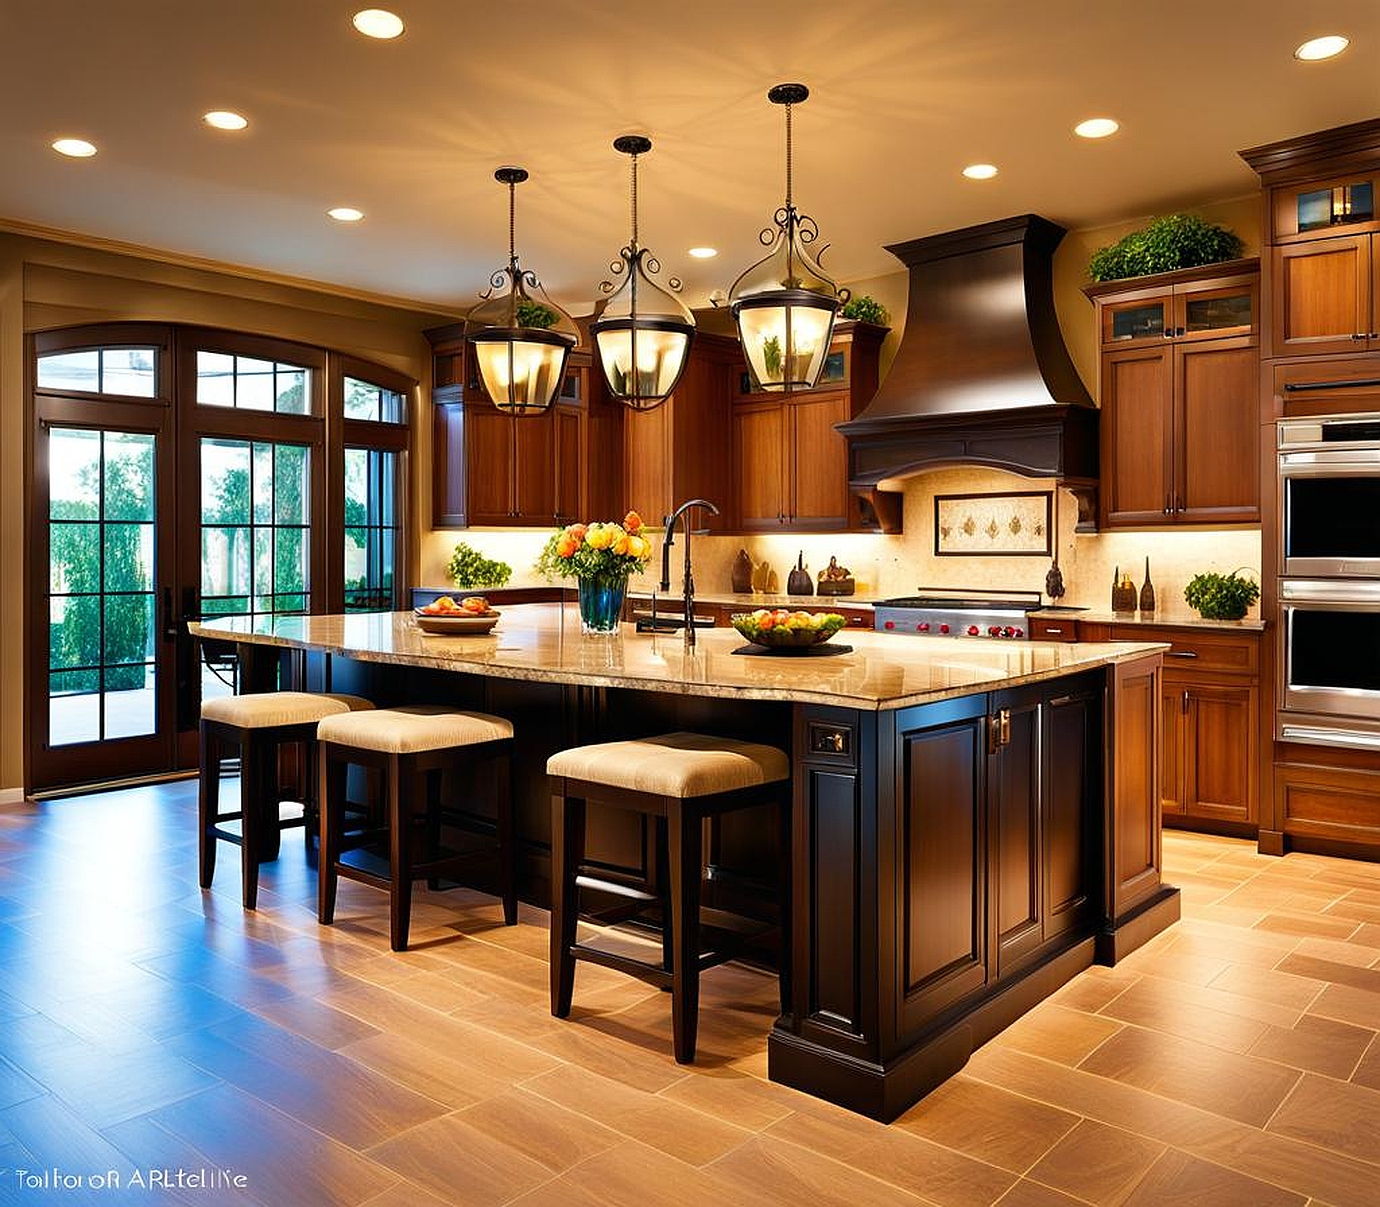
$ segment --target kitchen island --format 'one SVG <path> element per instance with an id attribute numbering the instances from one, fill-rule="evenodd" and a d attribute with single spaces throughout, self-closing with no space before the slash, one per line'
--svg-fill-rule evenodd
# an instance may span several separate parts
<path id="1" fill-rule="evenodd" d="M 678 635 L 583 636 L 575 609 L 554 603 L 510 607 L 490 637 L 434 637 L 421 634 L 408 613 L 211 620 L 190 626 L 198 637 L 235 643 L 241 656 L 241 691 L 269 688 L 282 676 L 309 689 L 358 691 L 381 703 L 446 701 L 510 717 L 518 735 L 513 780 L 523 844 L 522 893 L 540 905 L 548 899 L 549 804 L 544 758 L 566 745 L 687 729 L 770 742 L 791 752 L 793 827 L 791 868 L 777 868 L 770 825 L 736 814 L 709 836 L 708 899 L 769 901 L 779 874 L 792 876 L 791 999 L 768 1039 L 771 1078 L 887 1121 L 961 1067 L 972 1050 L 1096 959 L 1110 964 L 1178 918 L 1178 893 L 1159 882 L 1160 645 L 1137 643 L 1056 643 L 840 634 L 849 652 L 780 656 L 737 653 L 745 641 L 732 630 L 705 630 L 689 652 Z M 633 883 L 651 884 L 657 864 L 652 835 L 635 818 L 591 805 L 590 857 Z"/>

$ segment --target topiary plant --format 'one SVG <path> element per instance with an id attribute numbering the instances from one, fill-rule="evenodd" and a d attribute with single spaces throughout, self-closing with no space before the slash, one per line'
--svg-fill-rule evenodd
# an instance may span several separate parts
<path id="1" fill-rule="evenodd" d="M 549 329 L 557 323 L 559 317 L 553 309 L 539 302 L 524 299 L 517 302 L 515 317 L 519 326 L 542 329 Z"/>
<path id="2" fill-rule="evenodd" d="M 1260 596 L 1259 584 L 1249 579 L 1241 577 L 1234 571 L 1227 575 L 1209 572 L 1195 575 L 1185 588 L 1185 601 L 1199 612 L 1204 619 L 1239 620 L 1245 616 L 1247 610 Z"/>
<path id="3" fill-rule="evenodd" d="M 457 588 L 464 589 L 501 587 L 507 583 L 512 573 L 511 567 L 507 563 L 486 558 L 477 550 L 465 543 L 459 543 L 455 547 L 447 569 L 452 581 Z"/>
<path id="4" fill-rule="evenodd" d="M 1116 243 L 1095 251 L 1089 261 L 1089 272 L 1093 281 L 1099 282 L 1164 272 L 1210 264 L 1238 258 L 1243 250 L 1242 240 L 1233 232 L 1196 215 L 1180 213 L 1157 218 L 1141 230 L 1130 232 Z"/>
<path id="5" fill-rule="evenodd" d="M 882 326 L 887 324 L 888 314 L 885 308 L 868 294 L 850 299 L 842 308 L 841 315 L 844 319 L 860 321 Z"/>

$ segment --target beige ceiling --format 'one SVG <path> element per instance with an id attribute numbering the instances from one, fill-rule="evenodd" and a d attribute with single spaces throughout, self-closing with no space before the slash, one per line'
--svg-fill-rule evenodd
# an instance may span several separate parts
<path id="1" fill-rule="evenodd" d="M 850 281 L 897 269 L 884 244 L 1030 210 L 1079 228 L 1250 192 L 1255 184 L 1237 149 L 1380 115 L 1380 4 L 1373 0 L 1193 0 L 935 0 L 658 3 L 654 0 L 396 0 L 408 32 L 393 44 L 366 40 L 351 29 L 349 0 L 0 0 L 0 217 L 448 306 L 465 306 L 506 254 L 506 196 L 491 174 L 500 163 L 525 164 L 533 178 L 518 193 L 518 251 L 559 300 L 583 312 L 627 233 L 627 161 L 609 146 L 618 132 L 646 132 L 656 145 L 642 163 L 642 235 L 698 305 L 760 253 L 755 234 L 783 198 L 782 112 L 764 100 L 771 83 L 801 79 L 814 94 L 797 112 L 796 200 L 819 221 L 835 274 Z M 1353 45 L 1332 63 L 1298 64 L 1290 53 L 1301 40 L 1327 31 L 1349 34 Z M 1098 113 L 1118 117 L 1123 132 L 1097 144 L 1072 137 L 1074 122 Z M 237 136 L 206 129 L 199 116 L 211 107 L 241 110 L 252 126 Z M 69 162 L 47 149 L 61 135 L 85 136 L 101 148 L 96 159 Z M 980 159 L 1000 165 L 1000 177 L 984 184 L 963 180 L 961 166 Z M 345 228 L 323 217 L 334 204 L 366 210 L 365 222 Z M 720 248 L 717 260 L 692 261 L 685 249 L 702 243 Z"/>

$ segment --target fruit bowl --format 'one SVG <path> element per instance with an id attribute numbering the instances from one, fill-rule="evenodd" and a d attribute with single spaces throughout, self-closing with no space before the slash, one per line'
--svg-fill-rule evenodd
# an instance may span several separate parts
<path id="1" fill-rule="evenodd" d="M 414 609 L 417 626 L 425 633 L 438 634 L 484 634 L 492 630 L 500 617 L 500 613 L 492 609 L 483 597 L 469 597 L 458 603 L 447 595 L 426 606 Z"/>
<path id="2" fill-rule="evenodd" d="M 755 612 L 735 614 L 731 617 L 732 626 L 751 643 L 769 648 L 803 648 L 817 645 L 827 641 L 847 623 L 845 617 L 834 613 L 810 613 L 780 609 L 759 609 Z"/>

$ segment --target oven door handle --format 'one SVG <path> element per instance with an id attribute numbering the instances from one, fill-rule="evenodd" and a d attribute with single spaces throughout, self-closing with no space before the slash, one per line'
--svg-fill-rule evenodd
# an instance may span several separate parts
<path id="1" fill-rule="evenodd" d="M 1380 475 L 1380 450 L 1373 456 L 1359 455 L 1349 450 L 1345 457 L 1332 458 L 1322 458 L 1311 452 L 1298 452 L 1280 453 L 1279 458 L 1278 473 L 1281 478 L 1302 478 L 1372 476 Z"/>
<path id="2" fill-rule="evenodd" d="M 1314 580 L 1283 580 L 1280 585 L 1279 596 L 1281 607 L 1287 612 L 1295 608 L 1368 613 L 1380 611 L 1380 580 L 1373 583 L 1354 581 L 1331 583 Z"/>

